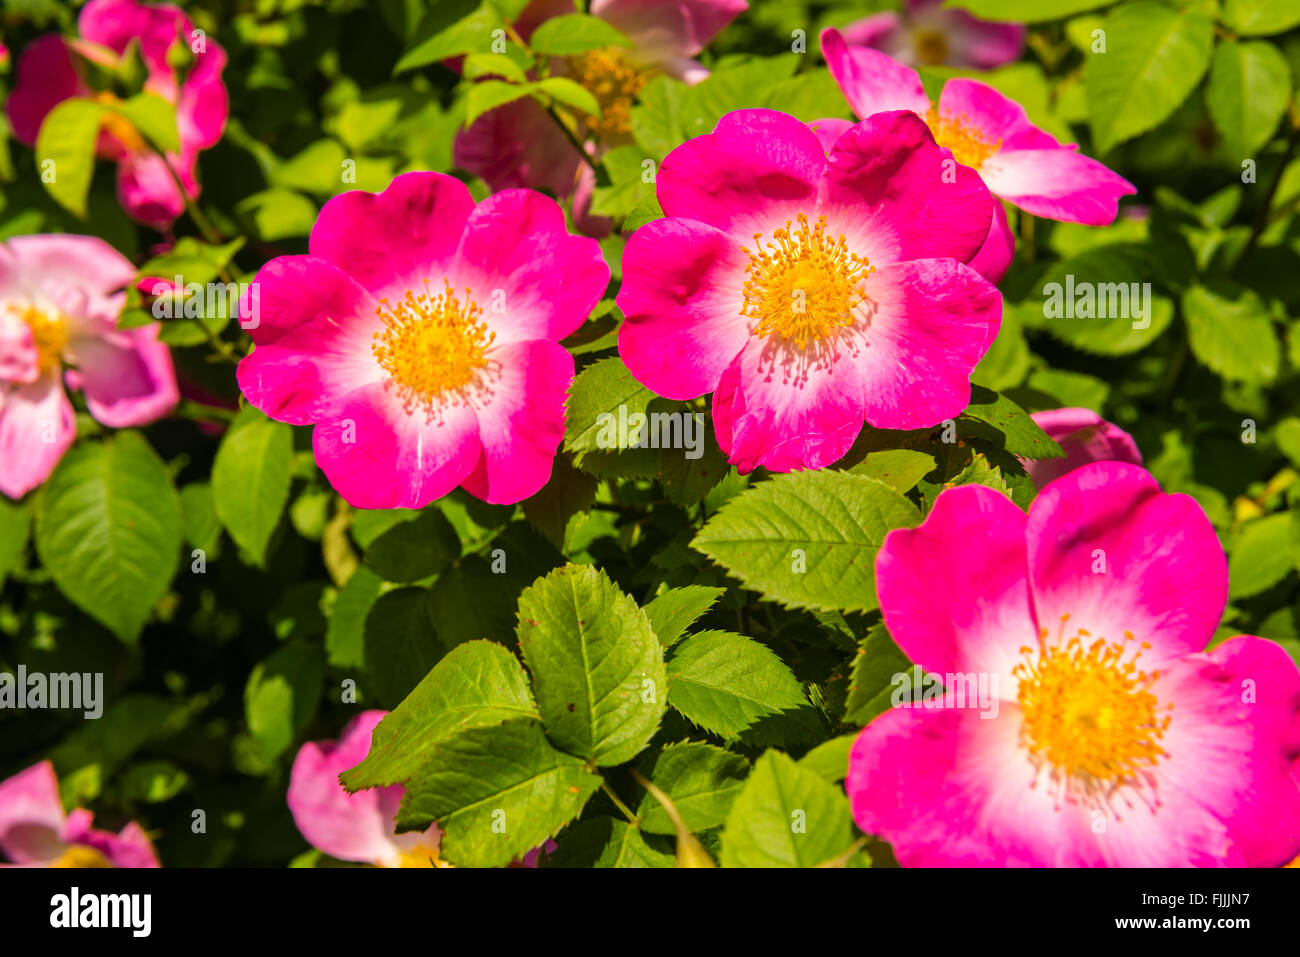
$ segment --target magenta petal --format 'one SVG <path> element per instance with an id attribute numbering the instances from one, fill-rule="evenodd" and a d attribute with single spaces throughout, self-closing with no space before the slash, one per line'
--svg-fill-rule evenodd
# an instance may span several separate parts
<path id="1" fill-rule="evenodd" d="M 990 22 L 979 20 L 962 9 L 947 10 L 952 26 L 949 33 L 949 41 L 951 46 L 950 63 L 956 66 L 966 66 L 981 70 L 991 70 L 1017 60 L 1024 49 L 1027 29 L 1023 24 Z"/>
<path id="2" fill-rule="evenodd" d="M 1067 148 L 1002 150 L 986 160 L 981 169 L 986 183 L 993 192 L 1031 214 L 1046 218 L 1097 226 L 1109 225 L 1116 217 L 1120 197 L 1136 193 L 1136 187 L 1096 160 Z"/>
<path id="3" fill-rule="evenodd" d="M 46 115 L 59 103 L 72 97 L 89 96 L 91 91 L 78 75 L 70 52 L 62 37 L 55 34 L 47 34 L 34 39 L 24 50 L 18 61 L 16 83 L 6 102 L 6 111 L 15 136 L 27 146 L 34 145 L 41 125 Z"/>
<path id="4" fill-rule="evenodd" d="M 744 268 L 749 259 L 731 237 L 713 227 L 687 219 L 664 218 L 641 227 L 628 241 L 623 256 L 623 280 L 616 302 L 626 317 L 619 333 L 619 353 L 636 379 L 658 394 L 672 399 L 692 399 L 715 389 L 723 372 L 749 341 L 748 320 L 742 315 Z"/>
<path id="5" fill-rule="evenodd" d="M 757 109 L 735 111 L 723 116 L 712 133 L 690 139 L 669 153 L 661 165 L 657 179 L 658 197 L 665 214 L 703 221 L 737 237 L 740 242 L 748 243 L 755 232 L 770 232 L 773 222 L 780 224 L 813 210 L 819 184 L 826 165 L 825 154 L 815 135 L 799 120 L 778 111 Z"/>
<path id="6" fill-rule="evenodd" d="M 448 406 L 430 422 L 421 408 L 407 414 L 394 390 L 385 383 L 377 382 L 361 387 L 333 402 L 326 416 L 318 419 L 312 436 L 315 459 L 334 488 L 352 505 L 359 508 L 421 508 L 459 486 L 474 468 L 482 452 L 474 409 L 463 403 Z"/>
<path id="7" fill-rule="evenodd" d="M 334 264 L 309 256 L 284 256 L 273 259 L 259 271 L 255 280 L 258 308 L 255 318 L 250 307 L 241 310 L 258 323 L 248 330 L 257 347 L 238 364 L 237 377 L 241 389 L 250 402 L 276 420 L 302 425 L 327 416 L 340 396 L 385 377 L 372 352 L 372 335 L 382 327 L 375 298 Z"/>
<path id="8" fill-rule="evenodd" d="M 876 113 L 903 110 L 924 114 L 931 106 L 918 73 L 883 53 L 859 47 L 849 47 L 838 30 L 829 28 L 822 31 L 820 39 L 822 52 L 832 76 L 841 89 L 854 113 L 862 120 Z"/>
<path id="9" fill-rule="evenodd" d="M 941 117 L 958 119 L 977 130 L 989 141 L 1000 143 L 1002 149 L 1013 148 L 1014 144 L 1059 147 L 1057 141 L 1031 123 L 1025 110 L 1020 104 L 989 85 L 973 79 L 955 78 L 946 82 L 939 99 L 938 110 Z"/>
<path id="10" fill-rule="evenodd" d="M 993 218 L 988 235 L 976 255 L 969 261 L 969 265 L 991 282 L 995 284 L 1002 280 L 1014 259 L 1015 247 L 1015 239 L 1009 225 L 1006 212 L 1001 202 L 993 201 Z"/>
<path id="11" fill-rule="evenodd" d="M 831 231 L 842 231 L 848 235 L 849 247 L 878 265 L 911 259 L 952 258 L 964 263 L 974 257 L 988 236 L 995 202 L 977 173 L 955 162 L 947 151 L 937 146 L 925 123 L 911 112 L 898 111 L 873 115 L 837 137 L 830 155 L 827 175 L 822 185 L 819 210 L 829 216 Z"/>
<path id="12" fill-rule="evenodd" d="M 930 672 L 949 673 L 984 672 L 998 676 L 997 694 L 1012 700 L 1018 683 L 1011 671 L 1022 658 L 1020 649 L 1032 642 L 1039 631 L 1030 598 L 1025 538 L 1027 515 L 1004 495 L 987 487 L 971 485 L 944 490 L 920 527 L 890 531 L 875 561 L 877 593 L 889 634 L 909 658 Z"/>
<path id="13" fill-rule="evenodd" d="M 893 11 L 883 11 L 856 21 L 842 28 L 839 32 L 844 42 L 851 47 L 868 47 L 890 53 L 896 46 L 902 34 L 899 14 Z"/>
<path id="14" fill-rule="evenodd" d="M 1054 636 L 1063 623 L 1068 636 L 1083 628 L 1094 637 L 1120 643 L 1127 633 L 1153 646 L 1143 659 L 1147 668 L 1157 667 L 1168 658 L 1204 649 L 1218 624 L 1227 601 L 1228 579 L 1226 558 L 1213 528 L 1196 500 L 1185 494 L 1165 494 L 1145 469 L 1122 462 L 1094 462 L 1070 472 L 1043 488 L 1030 508 L 1028 530 L 1030 579 L 1038 620 Z"/>
<path id="15" fill-rule="evenodd" d="M 117 173 L 117 193 L 119 202 L 128 215 L 140 222 L 163 230 L 185 210 L 185 201 L 164 159 L 155 153 L 135 152 L 126 155 L 119 161 Z M 182 173 L 182 181 L 188 178 L 193 188 L 191 198 L 197 196 L 197 185 Z"/>
<path id="16" fill-rule="evenodd" d="M 745 0 L 677 0 L 671 3 L 660 0 L 592 0 L 588 12 L 607 21 L 627 35 L 633 41 L 637 56 L 655 62 L 664 61 L 677 57 L 691 57 L 698 53 L 737 16 L 749 7 Z"/>
<path id="17" fill-rule="evenodd" d="M 1074 866 L 1096 862 L 1095 840 L 1088 829 L 1087 811 L 1073 806 L 1057 807 L 1048 788 L 1034 784 L 1034 770 L 1019 742 L 1020 718 L 1017 704 L 1002 701 L 995 717 L 984 717 L 981 709 L 957 707 L 950 690 L 941 709 L 898 708 L 887 711 L 862 730 L 851 749 L 845 786 L 854 818 L 862 830 L 888 841 L 903 866 Z"/>
<path id="18" fill-rule="evenodd" d="M 998 290 L 971 268 L 946 258 L 899 263 L 878 269 L 866 279 L 864 346 L 854 360 L 863 369 L 865 421 L 878 428 L 897 429 L 925 428 L 961 414 L 970 401 L 970 375 L 1000 329 L 1002 301 Z"/>
<path id="19" fill-rule="evenodd" d="M 1041 489 L 1057 478 L 1076 468 L 1094 461 L 1119 461 L 1141 466 L 1142 457 L 1132 436 L 1087 408 L 1063 408 L 1033 413 L 1032 418 L 1047 435 L 1060 444 L 1066 453 L 1064 458 L 1024 461 L 1025 466 L 1037 488 Z"/>
<path id="20" fill-rule="evenodd" d="M 474 402 L 483 453 L 475 468 L 462 483 L 467 492 L 491 504 L 512 504 L 536 494 L 550 478 L 554 457 L 565 430 L 565 397 L 574 378 L 574 359 L 564 348 L 550 340 L 509 344 L 491 349 L 489 359 L 498 366 L 485 398 Z"/>
<path id="21" fill-rule="evenodd" d="M 532 190 L 508 190 L 492 195 L 476 206 L 468 218 L 455 263 L 450 269 L 455 286 L 472 288 L 488 329 L 496 333 L 498 344 L 547 339 L 558 341 L 575 331 L 585 320 L 608 286 L 610 272 L 596 240 L 568 234 L 562 210 L 554 200 Z"/>
<path id="22" fill-rule="evenodd" d="M 828 154 L 832 151 L 835 141 L 845 132 L 853 127 L 854 123 L 850 121 L 838 118 L 827 118 L 814 121 L 807 124 L 822 145 L 824 151 Z"/>
<path id="23" fill-rule="evenodd" d="M 18 864 L 40 863 L 58 856 L 61 850 L 59 836 L 63 829 L 66 817 L 59 795 L 57 778 L 52 763 L 46 759 L 0 782 L 0 850 L 10 862 Z"/>
<path id="24" fill-rule="evenodd" d="M 532 97 L 525 97 L 489 111 L 456 135 L 453 148 L 455 166 L 484 179 L 495 192 L 509 188 L 530 188 L 548 191 L 562 199 L 573 192 L 583 162 L 576 149 L 548 113 Z"/>
<path id="25" fill-rule="evenodd" d="M 798 352 L 775 336 L 763 338 L 754 336 L 723 374 L 714 397 L 713 414 L 719 446 L 743 475 L 760 466 L 778 472 L 821 468 L 833 463 L 847 453 L 863 427 L 862 371 L 845 350 L 836 361 L 823 361 L 807 369 L 806 376 L 800 374 Z"/>
<path id="26" fill-rule="evenodd" d="M 331 198 L 322 208 L 309 239 L 310 255 L 331 261 L 377 296 L 399 299 L 408 291 L 422 291 L 425 279 L 440 283 L 460 241 L 463 227 L 475 204 L 466 186 L 454 177 L 434 172 L 411 172 L 397 176 L 383 192 L 350 191 Z"/>
<path id="27" fill-rule="evenodd" d="M 112 331 L 105 335 L 74 340 L 70 345 L 70 352 L 77 365 L 76 373 L 69 373 L 69 381 L 85 391 L 88 409 L 96 420 L 115 429 L 148 424 L 168 415 L 180 399 L 170 351 L 166 344 L 158 341 L 158 325 Z"/>
<path id="28" fill-rule="evenodd" d="M 6 383 L 31 383 L 39 377 L 39 355 L 29 326 L 18 315 L 7 311 L 0 314 L 0 388 Z"/>
<path id="29" fill-rule="evenodd" d="M 0 491 L 16 500 L 46 480 L 75 439 L 75 417 L 73 409 L 57 376 L 51 372 L 33 382 L 12 388 L 0 395 Z"/>
<path id="30" fill-rule="evenodd" d="M 384 711 L 370 710 L 357 715 L 344 728 L 337 741 L 318 741 L 304 744 L 293 762 L 287 796 L 287 801 L 296 825 L 306 840 L 316 848 L 340 860 L 368 863 L 393 863 L 398 854 L 394 842 L 394 825 L 392 815 L 381 800 L 385 791 L 401 791 L 401 787 L 365 790 L 350 795 L 339 782 L 338 775 L 359 763 L 368 753 L 373 729 L 385 715 Z"/>

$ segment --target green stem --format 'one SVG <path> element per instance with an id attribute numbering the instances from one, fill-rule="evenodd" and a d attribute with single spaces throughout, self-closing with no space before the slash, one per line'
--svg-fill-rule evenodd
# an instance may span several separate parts
<path id="1" fill-rule="evenodd" d="M 629 822 L 635 825 L 638 819 L 630 810 L 627 806 L 619 797 L 608 783 L 602 779 L 601 785 L 602 789 L 619 810 L 626 816 Z"/>

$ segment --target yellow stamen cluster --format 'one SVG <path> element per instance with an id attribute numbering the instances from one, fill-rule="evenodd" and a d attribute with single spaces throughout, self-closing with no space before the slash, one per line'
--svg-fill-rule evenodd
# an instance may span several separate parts
<path id="1" fill-rule="evenodd" d="M 405 868 L 446 868 L 451 866 L 440 860 L 438 849 L 420 845 L 401 852 L 398 867 Z"/>
<path id="2" fill-rule="evenodd" d="M 48 312 L 32 305 L 28 305 L 19 316 L 29 328 L 37 354 L 37 362 L 39 371 L 44 374 L 58 369 L 62 363 L 62 355 L 68 341 L 67 323 L 65 317 L 57 312 Z"/>
<path id="3" fill-rule="evenodd" d="M 112 868 L 112 864 L 102 853 L 91 847 L 83 845 L 73 845 L 48 866 L 55 868 Z"/>
<path id="4" fill-rule="evenodd" d="M 631 134 L 631 110 L 633 102 L 648 81 L 646 73 L 628 61 L 625 51 L 615 46 L 586 52 L 567 59 L 568 72 L 571 78 L 592 93 L 601 108 L 601 116 L 586 116 L 583 121 L 588 134 L 597 139 L 608 139 Z"/>
<path id="5" fill-rule="evenodd" d="M 850 252 L 843 234 L 832 240 L 828 234 L 824 215 L 811 227 L 807 215 L 797 215 L 797 229 L 790 220 L 772 233 L 772 240 L 761 244 L 762 233 L 754 233 L 755 249 L 741 247 L 751 260 L 746 266 L 741 314 L 754 321 L 752 333 L 760 337 L 772 336 L 802 353 L 812 347 L 806 358 L 811 361 L 833 354 L 839 334 L 855 323 L 855 310 L 867 300 L 862 283 L 874 269 L 865 258 Z"/>
<path id="6" fill-rule="evenodd" d="M 148 146 L 142 135 L 126 117 L 110 109 L 102 112 L 101 119 L 101 126 L 118 140 L 127 151 L 134 152 L 145 150 Z M 102 91 L 95 96 L 95 101 L 110 107 L 119 108 L 124 105 L 122 100 L 110 91 Z"/>
<path id="7" fill-rule="evenodd" d="M 917 59 L 921 65 L 928 66 L 940 65 L 946 62 L 949 51 L 949 46 L 947 36 L 943 31 L 935 29 L 922 29 L 914 32 L 912 40 Z"/>
<path id="8" fill-rule="evenodd" d="M 990 139 L 965 115 L 941 114 L 932 106 L 925 115 L 924 119 L 939 145 L 948 148 L 959 163 L 977 169 L 1001 147 L 1001 139 Z"/>
<path id="9" fill-rule="evenodd" d="M 1068 800 L 1079 800 L 1092 805 L 1105 804 L 1122 787 L 1142 788 L 1145 776 L 1166 754 L 1160 743 L 1170 724 L 1172 705 L 1163 706 L 1151 689 L 1161 676 L 1158 670 L 1147 673 L 1138 666 L 1142 652 L 1151 647 L 1126 632 L 1123 642 L 1113 642 L 1080 629 L 1069 640 L 1061 641 L 1068 615 L 1062 618 L 1061 637 L 1049 645 L 1045 628 L 1040 635 L 1037 648 L 1021 648 L 1026 660 L 1012 670 L 1019 683 L 1017 697 L 1023 716 L 1021 739 L 1036 767 L 1045 771 L 1054 788 Z"/>
<path id="10" fill-rule="evenodd" d="M 436 294 L 429 290 L 429 281 L 425 279 L 426 291 L 419 294 L 409 290 L 396 304 L 382 298 L 377 312 L 385 327 L 373 335 L 372 351 L 378 363 L 390 377 L 408 414 L 423 406 L 431 421 L 445 404 L 454 404 L 464 399 L 466 390 L 474 384 L 480 372 L 490 364 L 486 352 L 496 338 L 481 321 L 482 311 L 465 288 L 463 301 L 459 299 L 449 281 L 444 280 L 444 291 Z"/>

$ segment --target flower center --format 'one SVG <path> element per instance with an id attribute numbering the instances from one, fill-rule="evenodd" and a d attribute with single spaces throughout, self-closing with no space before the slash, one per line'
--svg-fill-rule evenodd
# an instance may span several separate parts
<path id="1" fill-rule="evenodd" d="M 947 59 L 949 48 L 947 37 L 943 31 L 936 29 L 918 29 L 913 34 L 913 43 L 917 59 L 921 65 L 931 66 L 943 64 Z"/>
<path id="2" fill-rule="evenodd" d="M 112 868 L 112 864 L 102 853 L 91 847 L 83 845 L 73 845 L 58 858 L 49 865 L 53 868 Z"/>
<path id="3" fill-rule="evenodd" d="M 755 249 L 741 248 L 751 259 L 747 265 L 741 314 L 755 321 L 753 334 L 762 337 L 775 336 L 803 352 L 811 342 L 816 353 L 830 347 L 839 331 L 854 325 L 854 310 L 867 299 L 861 285 L 874 269 L 865 258 L 850 252 L 843 234 L 832 240 L 827 233 L 824 215 L 811 228 L 806 214 L 797 215 L 798 228 L 792 231 L 790 221 L 773 232 L 771 241 L 760 243 L 762 233 L 754 233 Z"/>
<path id="4" fill-rule="evenodd" d="M 1042 630 L 1037 648 L 1021 648 L 1025 660 L 1012 670 L 1020 682 L 1017 697 L 1023 716 L 1021 737 L 1036 767 L 1046 767 L 1050 782 L 1066 795 L 1104 802 L 1122 786 L 1142 784 L 1142 776 L 1167 755 L 1160 743 L 1170 724 L 1172 705 L 1162 705 L 1151 689 L 1161 675 L 1158 670 L 1148 673 L 1137 666 L 1140 655 L 1151 645 L 1137 642 L 1127 631 L 1123 642 L 1111 642 L 1080 629 L 1068 641 L 1047 645 L 1047 629 Z M 1062 618 L 1062 633 L 1068 616 Z"/>
<path id="5" fill-rule="evenodd" d="M 67 343 L 67 326 L 65 318 L 58 312 L 49 313 L 32 305 L 27 305 L 20 316 L 31 332 L 33 343 L 37 352 L 37 363 L 39 372 L 43 374 L 58 369 L 62 361 L 62 354 Z"/>
<path id="6" fill-rule="evenodd" d="M 449 866 L 439 861 L 438 849 L 419 845 L 401 852 L 400 860 L 397 866 L 403 868 L 430 868 L 444 867 Z"/>
<path id="7" fill-rule="evenodd" d="M 567 58 L 567 64 L 570 76 L 594 96 L 601 108 L 601 116 L 586 116 L 583 121 L 590 135 L 598 139 L 629 135 L 631 131 L 631 110 L 634 99 L 646 84 L 648 77 L 643 71 L 628 62 L 624 51 L 617 47 L 607 47 Z"/>
<path id="8" fill-rule="evenodd" d="M 992 155 L 1001 147 L 1001 139 L 991 140 L 964 114 L 957 115 L 949 114 L 940 115 L 936 107 L 931 107 L 926 113 L 924 118 L 938 144 L 949 149 L 959 163 L 977 169 Z"/>
<path id="9" fill-rule="evenodd" d="M 470 297 L 471 290 L 466 287 L 463 301 L 458 299 L 449 281 L 444 279 L 444 292 L 436 294 L 430 291 L 426 280 L 426 291 L 419 294 L 409 290 L 396 304 L 382 298 L 377 312 L 385 326 L 373 336 L 372 351 L 378 363 L 391 378 L 408 414 L 423 406 L 431 420 L 444 403 L 455 403 L 464 398 L 464 390 L 475 381 L 480 370 L 489 365 L 486 352 L 496 337 L 481 320 L 482 311 Z"/>
<path id="10" fill-rule="evenodd" d="M 100 91 L 93 99 L 111 109 L 104 110 L 101 115 L 101 126 L 108 132 L 129 152 L 136 152 L 146 150 L 148 145 L 138 130 L 126 117 L 110 108 L 118 108 L 124 105 L 122 100 L 110 91 Z"/>

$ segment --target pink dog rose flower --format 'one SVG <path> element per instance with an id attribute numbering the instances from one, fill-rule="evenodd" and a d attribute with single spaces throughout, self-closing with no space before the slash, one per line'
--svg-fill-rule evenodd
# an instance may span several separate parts
<path id="1" fill-rule="evenodd" d="M 1040 428 L 1061 445 L 1066 454 L 1064 458 L 1023 462 L 1037 489 L 1042 489 L 1048 484 L 1068 472 L 1094 461 L 1119 461 L 1142 466 L 1142 457 L 1132 436 L 1117 426 L 1101 418 L 1097 413 L 1085 408 L 1063 408 L 1033 413 L 1031 417 Z"/>
<path id="2" fill-rule="evenodd" d="M 1026 30 L 1022 24 L 992 22 L 979 19 L 965 10 L 943 7 L 943 0 L 907 0 L 902 13 L 887 11 L 872 15 L 843 28 L 842 33 L 847 44 L 876 49 L 910 66 L 946 65 L 984 70 L 993 69 L 1018 59 L 1024 48 Z"/>
<path id="3" fill-rule="evenodd" d="M 0 783 L 0 851 L 11 865 L 36 867 L 91 868 L 123 867 L 128 868 L 155 868 L 160 866 L 149 837 L 137 823 L 131 822 L 116 834 L 92 828 L 93 813 L 84 809 L 76 809 L 70 814 L 65 813 L 59 795 L 57 778 L 51 761 L 42 761 Z"/>
<path id="4" fill-rule="evenodd" d="M 220 76 L 226 63 L 226 52 L 211 38 L 201 37 L 201 46 L 193 37 L 191 20 L 177 7 L 170 4 L 151 5 L 128 0 L 89 0 L 78 17 L 79 39 L 69 40 L 54 34 L 38 37 L 23 52 L 18 62 L 17 81 L 7 103 L 8 117 L 18 140 L 33 146 L 43 120 L 56 105 L 75 96 L 114 104 L 118 99 L 111 91 L 95 91 L 85 82 L 80 58 L 113 66 L 135 40 L 147 72 L 143 91 L 156 94 L 175 106 L 180 146 L 179 153 L 168 152 L 165 162 L 124 118 L 108 114 L 101 129 L 97 154 L 118 164 L 117 192 L 121 205 L 134 220 L 164 229 L 185 209 L 185 201 L 167 164 L 179 178 L 189 199 L 199 195 L 196 168 L 198 153 L 219 141 L 228 115 L 227 92 Z M 194 59 L 183 82 L 168 60 L 170 50 L 179 45 Z"/>
<path id="5" fill-rule="evenodd" d="M 287 802 L 299 831 L 312 846 L 336 859 L 388 867 L 447 867 L 438 859 L 441 832 L 435 823 L 423 832 L 396 833 L 394 820 L 404 791 L 401 785 L 348 793 L 339 782 L 339 775 L 364 760 L 369 750 L 373 730 L 387 712 L 371 709 L 356 716 L 344 728 L 337 741 L 309 742 L 300 749 L 292 766 Z"/>
<path id="6" fill-rule="evenodd" d="M 632 42 L 632 48 L 608 47 L 553 61 L 552 72 L 564 73 L 594 94 L 603 111 L 599 117 L 586 117 L 580 135 L 594 156 L 603 148 L 630 140 L 632 103 L 650 78 L 660 73 L 694 84 L 710 74 L 694 57 L 749 5 L 743 0 L 592 0 L 589 12 L 623 32 Z M 595 183 L 594 174 L 540 103 L 525 97 L 488 112 L 455 138 L 454 155 L 456 166 L 484 179 L 494 191 L 515 187 L 545 189 L 561 199 L 575 193 L 575 220 L 595 236 L 608 230 L 608 220 L 586 217 Z M 525 38 L 547 18 L 575 11 L 569 0 L 534 0 L 521 15 L 517 27 Z"/>
<path id="7" fill-rule="evenodd" d="M 1164 493 L 1145 470 L 1124 462 L 1096 462 L 1070 472 L 1043 489 L 1026 514 L 1007 498 L 987 487 L 965 486 L 943 491 L 920 527 L 891 531 L 876 561 L 876 583 L 885 623 L 900 648 L 924 671 L 942 677 L 942 700 L 903 702 L 870 722 L 853 744 L 845 787 L 861 829 L 888 841 L 904 866 L 1278 866 L 1300 853 L 1300 670 L 1281 645 L 1253 636 L 1237 636 L 1205 652 L 1227 602 L 1228 576 L 1226 558 L 1210 522 L 1191 496 Z M 989 693 L 973 703 L 975 677 Z"/>
<path id="8" fill-rule="evenodd" d="M 557 202 L 531 190 L 506 190 L 476 205 L 462 181 L 436 172 L 413 172 L 396 177 L 383 193 L 347 192 L 326 202 L 310 235 L 309 254 L 277 257 L 259 271 L 260 325 L 249 330 L 257 348 L 238 365 L 237 380 L 247 399 L 274 419 L 299 425 L 314 424 L 313 444 L 316 460 L 336 490 L 355 506 L 365 508 L 421 507 L 459 487 L 490 503 L 510 504 L 531 496 L 548 481 L 565 422 L 564 398 L 574 376 L 574 359 L 558 342 L 581 325 L 609 283 L 609 270 L 594 239 L 569 235 Z"/>
<path id="9" fill-rule="evenodd" d="M 1031 214 L 1045 218 L 1097 226 L 1110 224 L 1116 217 L 1119 197 L 1137 192 L 1134 186 L 1099 162 L 1078 152 L 1076 144 L 1062 145 L 1053 136 L 1031 124 L 1022 106 L 987 85 L 971 79 L 957 78 L 947 81 L 936 105 L 924 93 L 920 76 L 911 68 L 876 50 L 850 46 L 839 32 L 829 28 L 821 34 L 822 51 L 832 75 L 855 113 L 864 118 L 879 111 L 910 110 L 924 118 L 940 145 L 949 149 L 956 162 L 977 171 L 992 193 Z M 996 204 L 986 246 L 972 264 L 994 282 L 1001 280 L 1014 257 L 1014 242 L 1002 205 Z M 845 121 L 820 121 L 831 129 Z"/>
<path id="10" fill-rule="evenodd" d="M 88 236 L 51 234 L 15 237 L 0 245 L 0 492 L 17 499 L 44 481 L 75 438 L 75 416 L 63 385 L 84 391 L 88 410 L 96 420 L 115 429 L 146 424 L 168 415 L 179 399 L 169 347 L 157 340 L 157 324 L 122 330 L 116 326 L 125 298 L 124 288 L 134 277 L 135 269 L 128 260 L 103 240 Z"/>
<path id="11" fill-rule="evenodd" d="M 846 453 L 864 424 L 891 429 L 923 428 L 960 414 L 970 400 L 969 375 L 1000 329 L 1002 297 L 967 262 L 981 246 L 989 227 L 992 198 L 973 170 L 957 168 L 954 182 L 940 185 L 944 155 L 921 120 L 906 111 L 875 115 L 839 135 L 828 156 L 815 134 L 793 117 L 772 110 L 745 110 L 724 115 L 714 132 L 688 141 L 666 157 L 657 178 L 657 195 L 667 217 L 643 226 L 626 243 L 618 304 L 627 317 L 619 336 L 619 352 L 635 377 L 658 395 L 687 400 L 714 391 L 713 414 L 719 445 L 740 471 L 813 469 L 829 465 Z"/>

